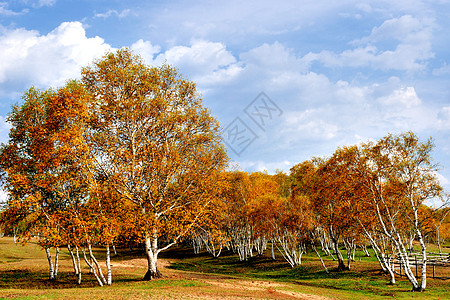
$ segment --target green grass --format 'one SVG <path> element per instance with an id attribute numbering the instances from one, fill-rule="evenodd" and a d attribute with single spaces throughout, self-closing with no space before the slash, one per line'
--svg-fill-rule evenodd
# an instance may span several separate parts
<path id="1" fill-rule="evenodd" d="M 344 298 L 383 298 L 387 297 L 429 299 L 450 299 L 450 280 L 427 279 L 428 289 L 423 293 L 411 293 L 411 284 L 405 278 L 397 279 L 397 284 L 389 285 L 389 278 L 381 273 L 379 265 L 375 257 L 364 257 L 362 252 L 357 253 L 356 262 L 352 262 L 352 270 L 341 272 L 336 271 L 337 263 L 328 258 L 324 257 L 325 263 L 329 269 L 329 275 L 325 272 L 316 256 L 304 255 L 302 265 L 292 268 L 279 255 L 275 262 L 267 255 L 250 257 L 248 261 L 239 262 L 237 256 L 225 251 L 223 257 L 213 258 L 206 255 L 193 256 L 188 253 L 189 249 L 186 249 L 185 259 L 172 263 L 172 268 L 192 272 L 199 272 L 211 274 L 231 275 L 249 279 L 257 279 L 290 283 L 299 286 L 298 291 L 305 291 L 304 287 L 317 288 L 329 290 L 326 294 Z"/>
<path id="2" fill-rule="evenodd" d="M 142 254 L 138 250 L 131 252 L 127 249 L 120 251 L 118 256 L 113 257 L 113 285 L 109 287 L 99 287 L 94 277 L 90 275 L 84 263 L 82 284 L 78 286 L 74 277 L 70 257 L 65 249 L 61 249 L 58 280 L 52 282 L 47 279 L 48 266 L 45 253 L 39 246 L 31 242 L 24 246 L 13 243 L 12 238 L 0 238 L 0 299 L 92 299 L 97 298 L 110 299 L 190 299 L 194 298 L 207 299 L 216 297 L 225 298 L 247 298 L 288 299 L 291 292 L 331 297 L 335 299 L 450 299 L 450 280 L 428 279 L 427 291 L 420 293 L 412 293 L 410 284 L 405 278 L 399 279 L 397 285 L 389 285 L 389 279 L 381 273 L 378 263 L 374 257 L 364 257 L 361 251 L 357 253 L 356 262 L 353 262 L 351 271 L 339 272 L 335 270 L 337 263 L 324 256 L 325 263 L 330 271 L 329 275 L 324 271 L 316 255 L 304 255 L 302 265 L 292 268 L 277 253 L 277 260 L 273 261 L 269 255 L 255 256 L 244 262 L 239 262 L 237 255 L 225 250 L 219 258 L 214 258 L 204 252 L 194 256 L 192 249 L 180 247 L 172 249 L 159 256 L 163 260 L 171 263 L 162 270 L 164 278 L 147 282 L 141 281 L 146 269 Z M 99 260 L 104 258 L 104 250 L 95 249 Z M 450 270 L 444 270 L 449 277 Z"/>

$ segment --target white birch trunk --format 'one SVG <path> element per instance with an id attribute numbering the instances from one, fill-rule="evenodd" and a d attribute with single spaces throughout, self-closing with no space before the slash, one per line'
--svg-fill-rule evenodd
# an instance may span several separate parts
<path id="1" fill-rule="evenodd" d="M 50 248 L 46 247 L 48 248 L 45 248 L 46 253 L 48 262 L 49 264 L 49 279 L 51 280 L 55 280 L 54 267 L 53 262 L 50 251 Z"/>
<path id="2" fill-rule="evenodd" d="M 275 242 L 273 238 L 271 241 L 271 255 L 273 260 L 277 260 L 276 259 L 274 248 L 274 244 Z"/>
<path id="3" fill-rule="evenodd" d="M 155 230 L 152 236 L 148 235 L 146 236 L 145 243 L 145 248 L 147 259 L 148 265 L 148 269 L 144 277 L 144 280 L 149 280 L 156 279 L 162 277 L 162 276 L 157 267 L 157 258 L 159 253 L 158 248 L 158 239 L 157 235 L 156 230 Z"/>
<path id="4" fill-rule="evenodd" d="M 70 245 L 68 244 L 67 246 L 69 253 L 71 256 L 72 261 L 75 275 L 78 275 L 79 272 L 78 267 L 77 265 L 75 256 L 72 249 Z"/>
<path id="5" fill-rule="evenodd" d="M 59 247 L 56 247 L 55 259 L 54 268 L 54 276 L 56 280 L 56 278 L 58 273 L 59 259 Z"/>
<path id="6" fill-rule="evenodd" d="M 97 280 L 98 284 L 101 286 L 105 285 L 103 283 L 103 282 L 98 275 L 95 268 L 93 266 L 89 261 L 87 258 L 86 254 L 84 249 L 82 249 L 83 255 L 86 263 L 92 271 L 92 272 Z"/>
<path id="7" fill-rule="evenodd" d="M 329 272 L 325 264 L 324 263 L 324 262 L 316 248 L 314 244 L 315 243 L 312 243 L 312 247 L 316 254 L 319 258 L 323 267 L 328 275 Z"/>
<path id="8" fill-rule="evenodd" d="M 108 243 L 106 246 L 106 261 L 107 275 L 106 284 L 110 286 L 112 285 L 112 275 L 110 259 L 110 247 Z"/>
<path id="9" fill-rule="evenodd" d="M 91 244 L 88 244 L 89 254 L 93 262 L 94 272 L 96 267 L 99 277 L 100 277 L 103 283 L 103 284 L 107 284 L 107 282 L 104 276 L 101 268 L 99 264 L 92 251 L 92 247 Z"/>

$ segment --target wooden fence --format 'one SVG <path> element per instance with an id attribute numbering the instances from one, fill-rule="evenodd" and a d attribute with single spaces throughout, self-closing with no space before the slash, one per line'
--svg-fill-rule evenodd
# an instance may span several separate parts
<path id="1" fill-rule="evenodd" d="M 427 262 L 426 260 L 427 271 L 432 269 L 432 278 L 442 279 L 445 280 L 450 279 L 450 276 L 436 276 L 437 270 L 439 268 L 446 268 L 450 267 L 450 253 L 427 253 Z M 417 279 L 421 272 L 421 268 L 423 261 L 423 256 L 419 253 L 412 253 L 408 255 L 409 263 L 413 272 L 415 267 L 415 275 Z M 395 274 L 401 276 L 405 276 L 402 262 L 396 258 L 391 261 L 393 268 Z M 447 271 L 447 269 L 444 270 Z"/>

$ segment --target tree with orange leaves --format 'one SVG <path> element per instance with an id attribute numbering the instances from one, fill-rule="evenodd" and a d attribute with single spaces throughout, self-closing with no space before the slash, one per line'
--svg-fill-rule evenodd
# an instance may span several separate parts
<path id="1" fill-rule="evenodd" d="M 64 229 L 61 225 L 60 213 L 72 205 L 73 201 L 82 202 L 87 195 L 87 177 L 83 176 L 85 168 L 88 164 L 88 150 L 82 140 L 82 135 L 88 97 L 80 84 L 76 82 L 68 82 L 64 87 L 57 90 L 40 91 L 32 87 L 24 96 L 25 103 L 21 106 L 15 106 L 8 118 L 12 125 L 9 143 L 3 147 L 0 163 L 6 177 L 6 188 L 10 196 L 6 209 L 2 214 L 1 222 L 8 223 L 13 226 L 19 224 L 24 225 L 21 237 L 26 240 L 34 235 L 38 235 L 40 244 L 46 249 L 49 265 L 49 278 L 53 279 L 57 276 L 59 247 L 66 242 L 61 236 Z M 56 247 L 56 256 L 54 266 L 49 251 L 51 247 Z"/>
<path id="2" fill-rule="evenodd" d="M 197 91 L 194 83 L 181 77 L 175 69 L 166 65 L 158 68 L 145 66 L 141 58 L 126 49 L 122 49 L 114 53 L 110 53 L 82 70 L 82 80 L 93 98 L 88 140 L 96 161 L 96 169 L 109 180 L 118 194 L 134 205 L 139 214 L 142 224 L 138 231 L 144 241 L 148 265 L 148 269 L 144 279 L 148 280 L 162 276 L 157 267 L 157 259 L 160 252 L 169 248 L 196 226 L 199 219 L 203 217 L 215 198 L 214 184 L 218 171 L 224 167 L 227 160 L 220 134 L 219 124 L 202 105 L 202 101 Z"/>

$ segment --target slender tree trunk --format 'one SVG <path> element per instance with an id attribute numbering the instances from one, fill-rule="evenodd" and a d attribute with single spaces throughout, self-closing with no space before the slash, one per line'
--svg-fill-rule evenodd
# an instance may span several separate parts
<path id="1" fill-rule="evenodd" d="M 112 284 L 112 274 L 111 270 L 110 255 L 110 247 L 108 243 L 106 246 L 106 263 L 107 273 L 107 277 L 106 281 L 107 285 L 111 286 Z"/>
<path id="2" fill-rule="evenodd" d="M 443 253 L 442 252 L 440 238 L 439 227 L 441 226 L 437 226 L 436 229 L 436 234 L 437 242 L 439 250 L 439 254 Z"/>
<path id="3" fill-rule="evenodd" d="M 369 253 L 366 245 L 363 245 L 362 248 L 364 252 L 366 257 L 370 257 L 371 256 L 370 253 Z"/>
<path id="4" fill-rule="evenodd" d="M 88 244 L 88 248 L 90 257 L 93 263 L 94 273 L 96 268 L 98 272 L 98 275 L 101 279 L 103 283 L 103 284 L 107 284 L 107 282 L 104 276 L 100 266 L 92 251 L 92 247 L 91 244 Z"/>
<path id="5" fill-rule="evenodd" d="M 276 260 L 276 258 L 274 248 L 274 244 L 275 242 L 273 238 L 271 241 L 271 251 L 272 259 L 275 260 Z"/>
<path id="6" fill-rule="evenodd" d="M 46 247 L 48 248 L 45 248 L 46 253 L 48 262 L 49 264 L 49 279 L 51 280 L 55 280 L 54 267 L 53 262 L 50 251 L 50 248 Z"/>
<path id="7" fill-rule="evenodd" d="M 13 229 L 13 231 L 14 243 L 17 244 L 17 234 L 18 230 L 15 226 Z"/>
<path id="8" fill-rule="evenodd" d="M 79 249 L 77 245 L 76 247 L 76 259 L 78 271 L 78 279 L 77 283 L 80 285 L 81 284 L 82 276 L 81 265 L 79 253 Z"/>
<path id="9" fill-rule="evenodd" d="M 118 254 L 114 243 L 112 243 L 113 253 L 114 251 L 114 256 L 117 256 Z"/>
<path id="10" fill-rule="evenodd" d="M 83 255 L 86 263 L 92 271 L 92 272 L 97 280 L 99 285 L 102 286 L 104 285 L 103 282 L 98 275 L 95 268 L 93 266 L 89 261 L 87 258 L 86 254 L 84 249 L 82 249 Z"/>
<path id="11" fill-rule="evenodd" d="M 75 257 L 75 256 L 72 249 L 70 245 L 68 244 L 67 246 L 69 253 L 71 256 L 72 261 L 75 275 L 78 275 L 78 271 L 79 272 Z"/>
<path id="12" fill-rule="evenodd" d="M 347 266 L 347 270 L 350 270 L 351 268 L 352 254 L 351 256 L 352 250 L 353 249 L 349 248 L 347 250 L 347 259 L 348 263 Z"/>
<path id="13" fill-rule="evenodd" d="M 316 254 L 319 258 L 322 264 L 322 265 L 328 275 L 329 272 L 325 264 L 324 263 L 323 259 L 321 257 L 314 244 L 315 243 L 312 243 L 312 247 Z"/>
<path id="14" fill-rule="evenodd" d="M 54 274 L 55 280 L 56 278 L 58 273 L 59 259 L 59 247 L 56 247 L 55 259 Z"/>

